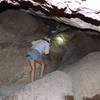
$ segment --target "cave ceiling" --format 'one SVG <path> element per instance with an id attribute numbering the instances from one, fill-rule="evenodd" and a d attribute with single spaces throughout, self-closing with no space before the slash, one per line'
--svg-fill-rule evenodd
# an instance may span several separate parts
<path id="1" fill-rule="evenodd" d="M 35 14 L 45 18 L 53 19 L 66 24 L 69 25 L 79 28 L 84 29 L 89 29 L 94 30 L 100 32 L 100 7 L 99 3 L 100 5 L 100 0 L 0 0 L 0 12 L 1 12 L 8 9 L 19 9 L 24 11 L 28 13 L 30 13 L 34 15 Z"/>

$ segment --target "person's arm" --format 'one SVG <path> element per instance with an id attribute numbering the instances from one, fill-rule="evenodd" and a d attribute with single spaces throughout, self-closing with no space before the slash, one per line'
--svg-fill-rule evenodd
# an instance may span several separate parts
<path id="1" fill-rule="evenodd" d="M 48 56 L 49 55 L 49 51 L 50 47 L 48 43 L 45 47 L 45 54 L 43 55 Z"/>

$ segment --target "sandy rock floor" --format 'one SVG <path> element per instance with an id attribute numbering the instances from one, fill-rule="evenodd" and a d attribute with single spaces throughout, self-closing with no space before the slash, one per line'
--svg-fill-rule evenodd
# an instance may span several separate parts
<path id="1" fill-rule="evenodd" d="M 22 85 L 16 87 L 12 86 L 8 88 L 9 87 L 1 87 L 0 90 L 1 94 L 3 95 L 10 96 L 8 95 L 12 95 L 14 96 L 14 100 L 17 100 L 16 98 L 18 98 L 18 100 L 59 100 L 63 100 L 66 94 L 67 95 L 72 95 L 72 85 L 69 75 L 68 75 L 64 72 L 60 71 L 57 71 L 53 72 L 47 75 L 41 79 L 35 81 L 27 85 L 23 86 L 20 86 Z M 15 91 L 16 89 L 16 93 L 14 93 Z M 3 88 L 3 90 L 1 89 Z M 3 96 L 2 98 L 4 98 Z M 5 91 L 5 94 L 4 93 Z"/>

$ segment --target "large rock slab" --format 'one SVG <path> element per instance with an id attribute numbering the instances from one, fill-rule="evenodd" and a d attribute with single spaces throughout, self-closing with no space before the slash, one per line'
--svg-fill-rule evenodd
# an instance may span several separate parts
<path id="1" fill-rule="evenodd" d="M 0 10 L 2 11 L 8 9 L 24 9 L 29 11 L 25 11 L 32 14 L 34 14 L 32 15 L 36 14 L 43 17 L 58 20 L 56 21 L 60 21 L 62 22 L 76 27 L 86 29 L 90 29 L 95 30 L 100 32 L 100 12 L 99 5 L 100 1 L 98 0 L 93 1 L 89 0 L 66 0 L 68 1 L 64 0 L 18 0 L 20 1 L 16 0 L 1 0 L 0 3 L 1 3 L 0 8 L 1 8 Z"/>
<path id="2" fill-rule="evenodd" d="M 0 100 L 4 100 L 3 99 L 7 100 L 11 100 L 13 97 L 13 100 L 24 100 L 22 99 L 27 100 L 64 100 L 65 96 L 68 95 L 73 95 L 72 90 L 72 83 L 70 78 L 69 75 L 64 72 L 60 71 L 56 71 L 54 72 L 53 72 L 47 75 L 41 79 L 36 81 L 29 84 L 24 87 L 23 87 L 13 95 L 12 96 L 8 96 L 8 98 L 6 97 L 1 97 L 1 99 Z"/>
<path id="3" fill-rule="evenodd" d="M 68 67 L 67 65 L 66 68 L 63 70 L 68 73 L 72 80 L 73 91 L 75 100 L 100 100 L 95 98 L 97 97 L 95 96 L 98 96 L 99 99 L 100 92 L 100 84 L 99 86 L 100 82 L 100 52 L 93 52 L 95 53 L 91 53 L 86 56 L 78 62 Z M 89 99 L 86 99 L 87 98 Z"/>

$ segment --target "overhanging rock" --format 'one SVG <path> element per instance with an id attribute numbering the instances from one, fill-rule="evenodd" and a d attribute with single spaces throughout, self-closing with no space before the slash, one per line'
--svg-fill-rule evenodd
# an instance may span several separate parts
<path id="1" fill-rule="evenodd" d="M 25 11 L 29 13 L 36 14 L 43 17 L 54 19 L 58 21 L 60 21 L 67 24 L 80 28 L 86 29 L 90 29 L 95 30 L 100 32 L 100 11 L 99 7 L 100 1 L 98 0 L 93 1 L 89 0 L 1 0 L 0 3 L 0 7 L 1 11 L 7 9 L 13 9 L 11 8 L 18 9 L 25 9 Z"/>

